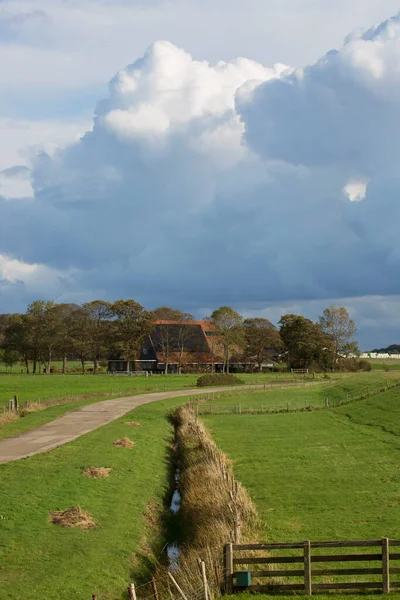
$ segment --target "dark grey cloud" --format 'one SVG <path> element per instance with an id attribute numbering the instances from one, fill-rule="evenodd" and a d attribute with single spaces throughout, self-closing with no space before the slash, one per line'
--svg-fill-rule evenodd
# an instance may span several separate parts
<path id="1" fill-rule="evenodd" d="M 108 298 L 131 296 L 148 305 L 164 303 L 195 308 L 229 303 L 237 306 L 287 303 L 296 300 L 304 306 L 311 300 L 400 295 L 399 202 L 400 183 L 397 174 L 400 134 L 395 104 L 400 92 L 399 49 L 400 29 L 398 16 L 376 30 L 375 35 L 350 39 L 340 51 L 331 53 L 303 72 L 275 72 L 246 60 L 211 68 L 167 43 L 156 44 L 143 58 L 119 73 L 110 86 L 110 96 L 98 105 L 93 128 L 80 141 L 52 156 L 38 155 L 31 174 L 35 195 L 32 200 L 0 201 L 0 253 L 67 273 L 60 285 L 68 295 L 97 292 Z M 357 202 L 346 190 L 349 183 L 366 185 L 365 198 Z"/>

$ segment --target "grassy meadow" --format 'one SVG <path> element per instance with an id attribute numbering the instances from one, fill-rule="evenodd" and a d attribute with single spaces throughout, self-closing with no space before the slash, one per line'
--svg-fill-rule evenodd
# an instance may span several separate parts
<path id="1" fill-rule="evenodd" d="M 158 522 L 170 483 L 169 448 L 173 431 L 165 413 L 185 399 L 173 399 L 138 408 L 122 418 L 53 451 L 0 466 L 0 598 L 10 600 L 29 598 L 33 600 L 88 600 L 96 593 L 99 600 L 126 599 L 126 587 L 131 580 L 149 579 L 155 555 L 161 557 L 163 541 Z M 313 412 L 261 415 L 213 415 L 201 417 L 217 443 L 232 458 L 235 475 L 246 487 L 258 509 L 261 519 L 260 541 L 287 541 L 358 538 L 400 537 L 398 510 L 400 499 L 399 445 L 400 427 L 400 388 L 394 389 L 339 408 Z M 138 377 L 85 376 L 5 375 L 0 378 L 0 398 L 7 399 L 7 379 L 20 388 L 13 390 L 25 401 L 44 394 L 44 385 L 49 396 L 88 393 L 87 382 L 93 382 L 92 393 L 124 394 L 162 389 L 180 389 L 194 387 L 198 375 Z M 270 388 L 262 392 L 242 394 L 233 398 L 233 403 L 296 404 L 324 402 L 325 397 L 342 399 L 343 394 L 359 395 L 369 389 L 397 379 L 395 373 L 373 373 L 346 375 L 312 387 Z M 98 527 L 84 531 L 59 527 L 49 522 L 49 512 L 78 505 L 92 515 Z M 0 429 L 20 426 L 25 420 L 26 428 L 39 425 L 83 404 L 105 398 L 93 397 L 49 408 L 41 413 L 34 413 Z M 113 468 L 108 478 L 96 480 L 84 478 L 81 473 L 89 466 Z M 286 377 L 273 375 L 240 376 L 248 383 L 261 383 Z M 111 442 L 126 435 L 136 443 L 132 449 L 116 448 Z M 212 402 L 232 403 L 232 398 L 215 398 Z M 141 427 L 125 425 L 132 420 L 141 422 Z M 346 595 L 347 600 L 373 597 Z"/>
<path id="2" fill-rule="evenodd" d="M 0 376 L 0 406 L 6 404 L 14 395 L 18 395 L 20 402 L 51 399 L 96 394 L 119 395 L 128 395 L 135 392 L 146 392 L 166 390 L 177 390 L 196 386 L 197 375 L 169 375 L 165 377 L 160 375 L 155 375 L 147 377 L 141 376 L 85 375 L 61 375 L 57 374 L 49 375 L 4 374 Z"/>
<path id="3" fill-rule="evenodd" d="M 118 420 L 53 451 L 0 466 L 0 597 L 9 600 L 73 600 L 90 600 L 95 593 L 99 600 L 127 598 L 126 589 L 131 580 L 149 579 L 154 555 L 160 556 L 163 544 L 157 522 L 169 485 L 170 476 L 168 454 L 173 429 L 166 416 L 169 407 L 177 404 L 177 398 L 168 401 L 140 407 Z M 97 527 L 93 529 L 62 528 L 49 522 L 50 512 L 78 506 L 92 515 Z M 88 479 L 81 474 L 89 466 L 113 468 L 109 477 L 102 479 Z M 136 445 L 131 449 L 113 447 L 112 441 L 128 436 Z M 142 426 L 129 426 L 124 423 L 131 420 L 139 421 Z"/>
<path id="4" fill-rule="evenodd" d="M 73 375 L 43 375 L 9 374 L 0 376 L 0 439 L 21 433 L 44 424 L 82 406 L 107 399 L 136 394 L 168 390 L 178 390 L 196 388 L 197 374 L 185 375 L 170 375 L 166 376 L 156 375 L 147 377 L 141 376 Z M 8 399 L 18 394 L 21 407 L 26 401 L 37 402 L 24 417 L 14 420 L 13 415 L 9 415 L 7 409 Z M 247 374 L 242 376 L 245 383 L 280 383 L 289 378 L 290 374 Z M 56 402 L 56 405 L 51 406 L 51 402 Z"/>
<path id="5" fill-rule="evenodd" d="M 0 407 L 6 404 L 14 395 L 18 395 L 20 402 L 49 399 L 96 394 L 114 395 L 118 393 L 123 395 L 135 392 L 145 392 L 169 390 L 178 390 L 195 387 L 199 374 L 166 375 L 136 376 L 128 376 L 100 374 L 96 375 L 90 374 L 83 375 L 75 374 L 53 374 L 49 375 L 41 374 L 4 374 L 0 375 Z M 261 383 L 272 381 L 283 381 L 287 379 L 293 379 L 293 375 L 289 373 L 273 373 L 257 374 L 240 374 L 239 376 L 246 384 Z"/>
<path id="6" fill-rule="evenodd" d="M 313 412 L 261 415 L 213 415 L 201 417 L 217 443 L 231 458 L 235 474 L 246 487 L 257 507 L 261 518 L 260 541 L 278 542 L 310 540 L 315 541 L 355 539 L 379 539 L 384 536 L 400 539 L 400 519 L 399 514 L 400 492 L 399 452 L 400 420 L 400 390 L 395 388 L 361 401 L 334 409 Z M 345 595 L 346 598 L 365 598 L 370 596 Z"/>
<path id="7" fill-rule="evenodd" d="M 371 365 L 373 370 L 400 370 L 400 359 L 367 359 L 368 361 Z"/>
<path id="8" fill-rule="evenodd" d="M 238 389 L 233 391 L 214 395 L 206 400 L 204 410 L 208 410 L 208 405 L 211 403 L 214 410 L 226 411 L 230 412 L 240 406 L 244 410 L 277 409 L 284 408 L 295 409 L 310 406 L 320 407 L 325 405 L 326 397 L 332 405 L 345 400 L 355 398 L 363 394 L 369 393 L 386 385 L 391 385 L 400 379 L 400 373 L 394 372 L 385 373 L 371 372 L 358 374 L 332 374 L 328 380 L 320 379 L 316 385 L 304 385 L 304 381 L 300 380 L 295 384 L 288 384 L 288 387 L 280 387 L 266 383 L 266 390 L 254 390 L 251 394 L 247 391 Z"/>

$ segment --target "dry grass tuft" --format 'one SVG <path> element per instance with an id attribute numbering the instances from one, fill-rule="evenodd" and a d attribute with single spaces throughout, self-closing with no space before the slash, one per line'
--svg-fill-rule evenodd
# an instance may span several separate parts
<path id="1" fill-rule="evenodd" d="M 101 467 L 99 468 L 90 466 L 84 471 L 82 472 L 83 476 L 94 479 L 101 478 L 109 477 L 109 474 L 112 470 L 112 468 L 105 468 Z"/>
<path id="2" fill-rule="evenodd" d="M 124 423 L 126 424 L 124 425 L 135 426 L 141 426 L 141 423 L 136 421 L 129 421 Z"/>
<path id="3" fill-rule="evenodd" d="M 13 422 L 19 419 L 19 414 L 15 412 L 5 412 L 2 414 L 0 414 L 0 426 Z"/>
<path id="4" fill-rule="evenodd" d="M 117 440 L 116 439 L 113 443 L 114 446 L 118 447 L 131 448 L 134 446 L 134 442 L 127 437 L 124 437 L 124 438 Z"/>
<path id="5" fill-rule="evenodd" d="M 64 527 L 84 529 L 96 527 L 95 523 L 92 516 L 87 512 L 83 510 L 78 506 L 68 509 L 61 511 L 55 511 L 50 513 L 50 522 L 57 525 Z"/>

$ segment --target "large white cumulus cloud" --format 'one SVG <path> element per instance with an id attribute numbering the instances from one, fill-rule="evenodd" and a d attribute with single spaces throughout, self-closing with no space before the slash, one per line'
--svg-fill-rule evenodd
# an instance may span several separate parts
<path id="1" fill-rule="evenodd" d="M 376 28 L 348 39 L 341 50 L 330 52 L 313 66 L 297 71 L 278 64 L 272 69 L 244 58 L 211 66 L 167 42 L 156 42 L 141 59 L 119 72 L 111 82 L 109 96 L 97 105 L 93 127 L 80 141 L 52 155 L 37 156 L 31 173 L 34 198 L 0 202 L 0 253 L 61 272 L 65 295 L 101 293 L 107 297 L 129 295 L 149 304 L 168 303 L 189 307 L 214 306 L 219 303 L 285 302 L 292 299 L 333 298 L 400 293 L 399 200 L 400 185 L 396 171 L 399 160 L 400 18 L 396 17 Z"/>
<path id="2" fill-rule="evenodd" d="M 400 146 L 400 121 L 398 114 L 400 95 L 400 14 L 378 26 L 371 29 L 359 37 L 349 37 L 343 48 L 328 53 L 315 64 L 309 67 L 295 71 L 290 75 L 270 85 L 258 86 L 250 97 L 239 98 L 238 106 L 246 125 L 246 139 L 251 147 L 263 156 L 309 166 L 337 166 L 344 170 L 359 172 L 367 176 L 376 175 L 398 163 Z"/>

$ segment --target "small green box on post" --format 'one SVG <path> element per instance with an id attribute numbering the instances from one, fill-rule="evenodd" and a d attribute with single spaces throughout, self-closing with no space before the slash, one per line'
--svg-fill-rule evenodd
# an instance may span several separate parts
<path id="1" fill-rule="evenodd" d="M 240 572 L 236 572 L 236 586 L 239 587 L 244 587 L 242 588 L 249 587 L 251 584 L 251 573 L 248 571 L 238 571 Z"/>

